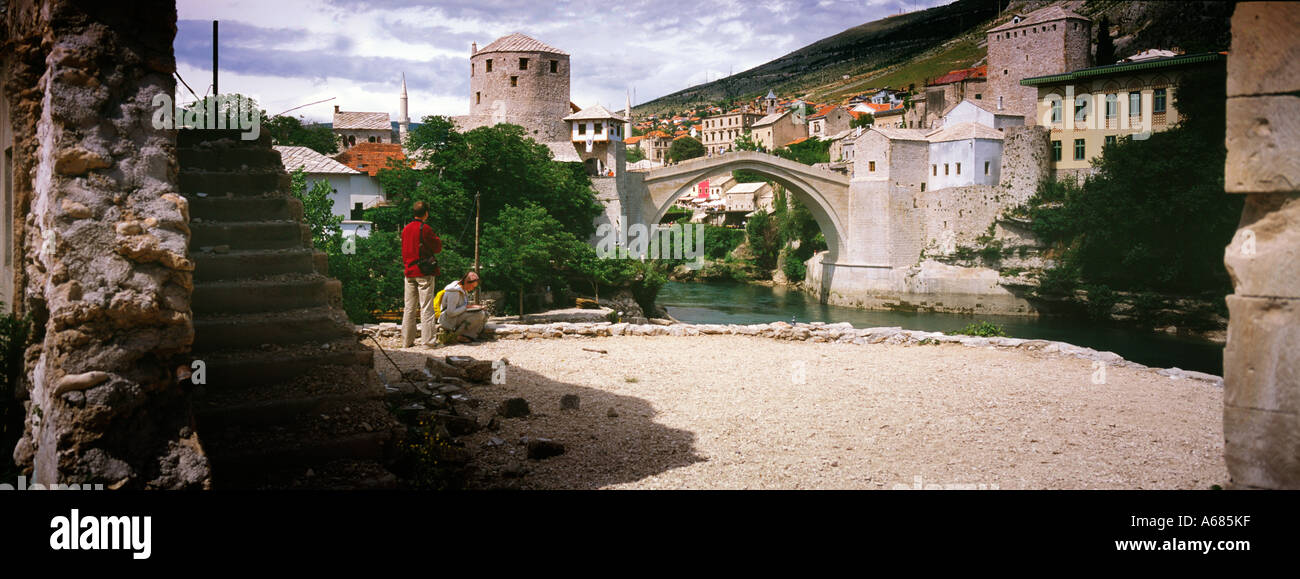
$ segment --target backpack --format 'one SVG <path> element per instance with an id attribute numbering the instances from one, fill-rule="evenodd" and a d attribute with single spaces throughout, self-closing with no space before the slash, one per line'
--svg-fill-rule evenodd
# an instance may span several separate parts
<path id="1" fill-rule="evenodd" d="M 437 292 L 433 301 L 434 313 L 435 322 L 440 321 L 442 310 L 441 306 L 443 297 L 446 291 L 445 288 Z"/>

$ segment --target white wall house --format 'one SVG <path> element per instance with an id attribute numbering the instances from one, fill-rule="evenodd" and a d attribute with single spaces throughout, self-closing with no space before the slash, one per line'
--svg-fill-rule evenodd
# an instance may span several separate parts
<path id="1" fill-rule="evenodd" d="M 274 146 L 280 152 L 286 171 L 291 173 L 301 167 L 305 172 L 309 190 L 318 181 L 329 182 L 332 192 L 330 196 L 333 206 L 332 213 L 350 221 L 352 211 L 359 205 L 365 209 L 384 199 L 379 186 L 377 179 L 340 163 L 307 147 L 295 146 Z"/>
<path id="2" fill-rule="evenodd" d="M 929 165 L 927 187 L 931 191 L 942 188 L 975 185 L 997 185 L 999 181 L 1003 138 L 1002 131 L 977 123 L 961 123 L 946 126 L 927 135 L 929 142 Z"/>
<path id="3" fill-rule="evenodd" d="M 1004 114 L 995 110 L 996 105 L 984 101 L 962 100 L 952 106 L 942 114 L 943 119 L 939 127 L 967 123 L 977 123 L 996 129 L 1000 129 L 1010 126 L 1020 126 L 1024 124 L 1024 115 Z"/>

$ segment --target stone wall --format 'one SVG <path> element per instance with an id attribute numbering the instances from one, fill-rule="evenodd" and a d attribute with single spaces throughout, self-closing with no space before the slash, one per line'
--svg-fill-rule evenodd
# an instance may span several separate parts
<path id="1" fill-rule="evenodd" d="M 1000 174 L 1000 187 L 1009 197 L 1002 202 L 1008 207 L 1013 207 L 1023 204 L 1036 193 L 1038 183 L 1047 176 L 1050 167 L 1049 132 L 1047 128 L 1039 126 L 1004 127 L 1004 135 Z"/>
<path id="2" fill-rule="evenodd" d="M 193 264 L 187 257 L 190 234 L 188 204 L 176 191 L 175 132 L 152 129 L 153 96 L 174 93 L 172 41 L 176 30 L 176 9 L 170 0 L 145 0 L 123 5 L 77 0 L 26 0 L 9 4 L 5 25 L 4 86 L 14 133 L 14 194 L 22 226 L 18 283 L 22 310 L 35 317 L 37 343 L 28 350 L 26 360 L 26 426 L 13 458 L 38 483 L 102 483 L 111 488 L 194 488 L 208 485 L 208 465 L 191 427 L 189 400 L 175 373 L 193 339 L 190 302 Z"/>
<path id="3" fill-rule="evenodd" d="M 1294 64 L 1300 57 L 1300 5 L 1284 2 L 1239 3 L 1232 18 L 1232 45 L 1227 64 L 1227 108 L 1225 186 L 1229 194 L 1247 194 L 1239 229 L 1225 252 L 1225 263 L 1234 283 L 1234 294 L 1227 296 L 1229 311 L 1228 337 L 1224 357 L 1224 416 L 1225 458 L 1233 486 L 1245 488 L 1300 489 L 1300 203 L 1300 131 L 1300 71 Z"/>
<path id="4" fill-rule="evenodd" d="M 951 187 L 917 194 L 917 207 L 921 218 L 926 256 L 952 254 L 958 246 L 974 247 L 976 237 L 984 235 L 1003 207 L 998 201 L 997 188 L 980 185 L 961 187 Z"/>

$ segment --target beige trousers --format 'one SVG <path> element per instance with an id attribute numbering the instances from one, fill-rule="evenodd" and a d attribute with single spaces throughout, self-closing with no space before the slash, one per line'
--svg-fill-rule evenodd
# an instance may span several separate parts
<path id="1" fill-rule="evenodd" d="M 480 310 L 466 311 L 460 315 L 454 317 L 444 315 L 444 319 L 442 323 L 442 327 L 459 335 L 469 338 L 477 338 L 484 326 L 487 320 L 487 312 Z"/>
<path id="2" fill-rule="evenodd" d="M 415 343 L 416 318 L 418 314 L 420 325 L 421 345 L 432 346 L 436 344 L 434 305 L 434 298 L 436 293 L 435 276 L 423 276 L 423 277 L 405 277 L 404 310 L 402 328 L 402 341 L 403 347 L 412 347 Z"/>

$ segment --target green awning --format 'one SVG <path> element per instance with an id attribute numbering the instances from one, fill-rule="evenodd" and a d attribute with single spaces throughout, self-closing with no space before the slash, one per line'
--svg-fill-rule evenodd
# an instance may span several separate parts
<path id="1" fill-rule="evenodd" d="M 1226 54 L 1218 53 L 1203 53 L 1192 55 L 1186 55 L 1143 61 L 1108 65 L 1077 70 L 1072 72 L 1026 78 L 1019 82 L 1024 86 L 1031 86 L 1050 85 L 1133 72 L 1155 70 L 1209 62 L 1226 62 Z"/>

